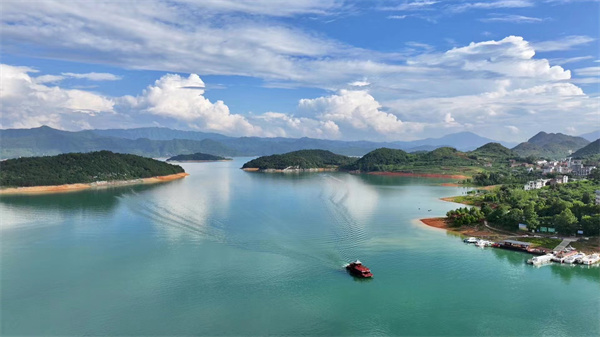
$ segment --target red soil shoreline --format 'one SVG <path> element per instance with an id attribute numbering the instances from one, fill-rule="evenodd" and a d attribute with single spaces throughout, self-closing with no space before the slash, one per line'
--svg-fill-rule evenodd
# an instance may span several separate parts
<path id="1" fill-rule="evenodd" d="M 460 179 L 464 180 L 469 178 L 469 177 L 462 175 L 441 174 L 425 173 L 419 173 L 397 172 L 369 172 L 368 174 L 372 175 L 391 176 L 399 176 L 416 177 L 437 178 Z"/>
<path id="2" fill-rule="evenodd" d="M 0 195 L 24 195 L 39 194 L 60 193 L 78 191 L 93 188 L 103 188 L 117 186 L 160 183 L 183 178 L 190 174 L 183 172 L 181 173 L 163 176 L 158 176 L 147 178 L 142 178 L 133 180 L 123 181 L 98 182 L 90 183 L 66 184 L 62 185 L 40 186 L 10 188 L 0 189 Z"/>

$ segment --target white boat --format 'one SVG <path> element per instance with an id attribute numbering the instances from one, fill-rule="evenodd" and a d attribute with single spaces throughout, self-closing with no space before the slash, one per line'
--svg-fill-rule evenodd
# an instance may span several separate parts
<path id="1" fill-rule="evenodd" d="M 540 265 L 544 264 L 549 263 L 551 262 L 554 256 L 553 254 L 545 254 L 547 255 L 537 256 L 532 258 L 528 260 L 527 259 L 527 263 L 534 265 Z"/>
<path id="2" fill-rule="evenodd" d="M 578 254 L 578 252 L 576 251 L 563 251 L 561 252 L 555 253 L 552 258 L 552 261 L 563 263 L 566 259 L 570 257 Z"/>
<path id="3" fill-rule="evenodd" d="M 493 243 L 493 242 L 486 240 L 481 239 L 479 240 L 476 241 L 478 242 L 474 243 L 479 247 L 490 247 Z"/>
<path id="4" fill-rule="evenodd" d="M 567 264 L 572 264 L 576 263 L 576 260 L 584 257 L 586 255 L 582 253 L 577 253 L 579 254 L 568 256 L 570 257 L 566 257 L 563 262 Z"/>
<path id="5" fill-rule="evenodd" d="M 589 265 L 597 263 L 600 261 L 600 255 L 596 253 L 587 256 L 583 258 L 581 263 L 585 265 Z"/>
<path id="6" fill-rule="evenodd" d="M 467 239 L 462 240 L 466 243 L 477 243 L 478 239 L 474 237 L 470 237 Z"/>

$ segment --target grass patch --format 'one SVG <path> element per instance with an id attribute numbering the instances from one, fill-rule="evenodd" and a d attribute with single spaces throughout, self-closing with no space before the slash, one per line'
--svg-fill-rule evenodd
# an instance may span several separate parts
<path id="1" fill-rule="evenodd" d="M 571 245 L 574 248 L 579 251 L 590 252 L 599 252 L 600 250 L 600 237 L 591 237 L 589 240 L 585 241 L 581 241 L 571 242 L 570 246 Z"/>
<path id="2" fill-rule="evenodd" d="M 543 238 L 525 237 L 520 237 L 515 240 L 526 242 L 530 242 L 533 246 L 537 247 L 541 247 L 545 248 L 552 249 L 559 245 L 562 240 L 560 239 Z"/>

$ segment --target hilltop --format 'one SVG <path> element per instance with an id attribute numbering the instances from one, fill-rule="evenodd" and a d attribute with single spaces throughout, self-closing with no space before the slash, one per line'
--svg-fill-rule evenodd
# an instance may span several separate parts
<path id="1" fill-rule="evenodd" d="M 121 154 L 108 151 L 98 151 L 100 152 L 63 154 L 55 156 L 12 159 L 0 162 L 0 186 L 5 187 L 47 186 L 54 185 L 89 183 L 100 181 L 122 181 L 160 176 L 164 176 L 184 173 L 183 168 L 160 161 L 129 154 Z"/>
<path id="2" fill-rule="evenodd" d="M 327 169 L 332 170 L 337 169 L 340 165 L 344 165 L 356 159 L 336 154 L 329 151 L 321 150 L 301 150 L 279 155 L 263 156 L 245 163 L 242 168 L 246 170 L 258 170 L 262 171 L 269 170 L 279 170 L 290 169 L 299 170 L 322 169 Z"/>
<path id="3" fill-rule="evenodd" d="M 561 133 L 550 133 L 540 132 L 525 142 L 521 143 L 512 149 L 517 154 L 522 157 L 526 157 L 531 156 L 541 158 L 546 158 L 555 159 L 564 158 L 581 148 L 589 144 L 589 141 L 583 138 L 565 135 Z"/>

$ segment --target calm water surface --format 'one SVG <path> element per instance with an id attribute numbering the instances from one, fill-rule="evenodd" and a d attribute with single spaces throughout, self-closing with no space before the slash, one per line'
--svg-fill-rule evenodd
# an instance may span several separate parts
<path id="1" fill-rule="evenodd" d="M 438 186 L 442 180 L 414 178 L 361 176 L 338 173 L 287 175 L 249 173 L 239 170 L 245 159 L 228 162 L 183 164 L 190 177 L 161 185 L 128 187 L 46 196 L 4 197 L 0 199 L 1 227 L 0 334 L 5 335 L 421 335 L 491 336 L 495 335 L 600 336 L 600 269 L 554 265 L 535 268 L 524 263 L 528 255 L 494 249 L 481 249 L 463 244 L 457 236 L 419 224 L 415 219 L 441 215 L 458 205 L 437 200 L 441 197 L 463 194 L 466 189 Z M 341 266 L 357 257 L 374 271 L 374 279 L 365 281 L 351 278 Z"/>

